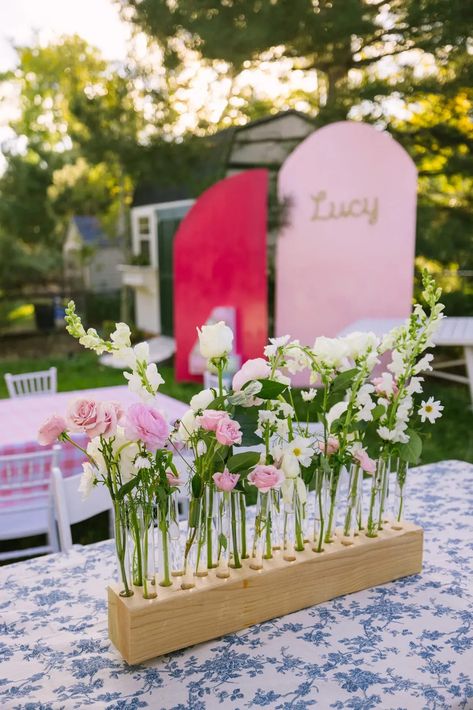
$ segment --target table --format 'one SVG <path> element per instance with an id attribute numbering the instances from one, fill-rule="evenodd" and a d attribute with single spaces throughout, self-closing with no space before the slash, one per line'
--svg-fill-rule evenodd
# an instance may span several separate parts
<path id="1" fill-rule="evenodd" d="M 174 709 L 178 710 L 237 709 L 260 707 L 300 710 L 311 707 L 359 710 L 434 710 L 473 707 L 473 464 L 449 461 L 413 469 L 409 474 L 411 518 L 425 527 L 425 566 L 422 574 L 341 598 L 134 667 L 128 667 L 107 639 L 105 580 L 114 571 L 114 555 L 111 541 L 0 568 L 0 706 L 9 710 L 68 710 L 91 707 L 96 710 Z"/>
<path id="2" fill-rule="evenodd" d="M 462 347 L 464 352 L 464 358 L 438 363 L 443 369 L 438 369 L 435 365 L 429 376 L 437 377 L 464 384 L 469 387 L 471 402 L 473 407 L 473 317 L 447 317 L 442 320 L 438 330 L 433 339 L 436 345 Z M 345 327 L 338 335 L 342 336 L 354 332 L 374 332 L 377 336 L 382 336 L 394 328 L 403 324 L 406 319 L 378 318 L 369 318 L 356 321 Z M 466 376 L 445 372 L 445 368 L 451 368 L 459 365 L 466 365 Z"/>
<path id="3" fill-rule="evenodd" d="M 125 385 L 73 391 L 27 397 L 0 400 L 0 447 L 7 445 L 19 444 L 26 442 L 36 441 L 38 429 L 48 415 L 55 413 L 64 414 L 69 402 L 78 397 L 89 397 L 104 401 L 109 400 L 117 401 L 125 407 L 140 400 Z M 171 421 L 179 418 L 188 408 L 185 404 L 175 399 L 158 393 L 156 400 L 156 407 L 161 408 Z"/>

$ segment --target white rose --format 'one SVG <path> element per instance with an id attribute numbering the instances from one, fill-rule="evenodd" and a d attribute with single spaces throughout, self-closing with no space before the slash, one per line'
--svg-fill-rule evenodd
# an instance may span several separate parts
<path id="1" fill-rule="evenodd" d="M 190 405 L 191 409 L 195 412 L 207 409 L 216 397 L 216 393 L 214 389 L 209 388 L 203 390 L 192 397 L 190 401 Z"/>
<path id="2" fill-rule="evenodd" d="M 197 328 L 201 353 L 204 358 L 209 359 L 220 358 L 231 352 L 233 343 L 233 331 L 222 321 L 212 325 L 204 325 L 201 329 Z"/>

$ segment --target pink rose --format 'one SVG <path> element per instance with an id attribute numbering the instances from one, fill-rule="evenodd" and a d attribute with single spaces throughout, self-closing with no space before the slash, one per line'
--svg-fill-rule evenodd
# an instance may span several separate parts
<path id="1" fill-rule="evenodd" d="M 37 439 L 40 445 L 45 446 L 53 444 L 63 432 L 67 431 L 67 424 L 65 419 L 57 415 L 52 415 L 42 425 L 39 430 Z"/>
<path id="2" fill-rule="evenodd" d="M 254 380 L 265 379 L 269 378 L 271 371 L 271 367 L 268 361 L 262 358 L 254 358 L 246 361 L 237 373 L 236 372 L 233 378 L 232 385 L 234 391 L 239 391 L 246 383 Z"/>
<path id="3" fill-rule="evenodd" d="M 176 476 L 171 470 L 167 470 L 165 474 L 169 484 L 172 487 L 177 487 L 182 485 L 186 482 L 185 481 Z"/>
<path id="4" fill-rule="evenodd" d="M 242 436 L 239 423 L 227 417 L 221 418 L 217 426 L 215 433 L 217 441 L 224 446 L 231 446 L 235 444 L 241 444 Z"/>
<path id="5" fill-rule="evenodd" d="M 218 472 L 214 473 L 212 477 L 218 489 L 225 492 L 229 492 L 234 489 L 239 480 L 240 476 L 239 474 L 231 474 L 226 467 L 223 472 Z"/>
<path id="6" fill-rule="evenodd" d="M 339 443 L 338 439 L 334 436 L 329 436 L 326 443 L 322 441 L 317 441 L 317 445 L 320 451 L 326 456 L 330 455 L 337 452 L 339 448 Z"/>
<path id="7" fill-rule="evenodd" d="M 96 433 L 107 437 L 112 437 L 116 432 L 119 417 L 123 416 L 123 410 L 115 402 L 101 402 L 97 404 L 98 421 L 102 423 L 96 427 L 102 429 Z"/>
<path id="8" fill-rule="evenodd" d="M 74 432 L 87 434 L 91 439 L 103 433 L 110 425 L 109 416 L 109 412 L 106 413 L 94 400 L 83 398 L 78 398 L 70 404 L 66 415 L 66 419 L 69 425 L 70 430 Z"/>
<path id="9" fill-rule="evenodd" d="M 163 447 L 170 431 L 169 425 L 162 413 L 151 406 L 141 403 L 137 403 L 130 406 L 127 411 L 125 425 L 125 435 L 128 439 L 135 440 L 141 440 L 150 451 L 155 451 L 159 448 Z"/>
<path id="10" fill-rule="evenodd" d="M 368 456 L 368 454 L 365 449 L 360 448 L 353 452 L 353 457 L 359 464 L 361 468 L 365 471 L 369 473 L 374 473 L 376 470 L 376 462 Z"/>
<path id="11" fill-rule="evenodd" d="M 257 465 L 248 476 L 247 480 L 258 488 L 262 493 L 266 493 L 272 489 L 279 489 L 285 477 L 281 470 L 272 465 Z"/>
<path id="12" fill-rule="evenodd" d="M 202 428 L 208 431 L 216 431 L 218 425 L 221 419 L 228 419 L 229 417 L 228 413 L 224 411 L 220 411 L 216 410 L 207 409 L 203 411 L 202 415 L 196 418 L 197 424 Z"/>

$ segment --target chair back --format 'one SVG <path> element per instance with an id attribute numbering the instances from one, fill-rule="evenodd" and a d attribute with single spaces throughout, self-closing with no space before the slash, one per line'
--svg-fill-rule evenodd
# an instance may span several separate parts
<path id="1" fill-rule="evenodd" d="M 7 559 L 42 552 L 52 552 L 58 550 L 57 537 L 54 519 L 50 485 L 51 476 L 54 471 L 60 473 L 57 463 L 61 446 L 57 445 L 50 450 L 0 455 L 0 539 L 4 540 L 17 539 L 46 533 L 48 537 L 48 544 L 22 550 L 0 553 L 0 559 Z"/>
<path id="2" fill-rule="evenodd" d="M 56 367 L 52 367 L 48 370 L 26 373 L 15 375 L 8 373 L 5 374 L 5 380 L 9 396 L 12 398 L 45 394 L 54 394 L 57 390 L 57 371 Z"/>
<path id="3" fill-rule="evenodd" d="M 89 495 L 85 500 L 78 491 L 81 474 L 64 478 L 58 469 L 53 471 L 52 486 L 56 519 L 58 527 L 60 547 L 61 551 L 66 552 L 72 548 L 71 525 L 90 518 L 104 511 L 113 511 L 112 503 L 108 489 L 104 485 L 95 486 Z"/>

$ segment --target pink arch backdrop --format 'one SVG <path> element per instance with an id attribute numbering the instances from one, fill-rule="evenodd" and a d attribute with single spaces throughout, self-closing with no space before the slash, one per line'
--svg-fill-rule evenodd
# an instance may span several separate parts
<path id="1" fill-rule="evenodd" d="M 205 323 L 214 308 L 222 305 L 236 308 L 236 350 L 243 360 L 260 356 L 267 339 L 267 290 L 266 241 L 268 177 L 266 169 L 247 171 L 221 181 L 209 188 L 197 201 L 179 227 L 174 244 L 174 330 L 176 342 L 176 377 L 180 380 L 199 379 L 189 373 L 189 355 L 197 338 L 196 327 Z"/>
<path id="2" fill-rule="evenodd" d="M 279 200 L 288 200 L 287 225 L 279 236 L 277 245 L 276 324 L 277 335 L 290 334 L 305 344 L 311 344 L 317 335 L 334 336 L 349 323 L 364 317 L 404 317 L 409 314 L 413 291 L 417 177 L 415 165 L 404 149 L 388 134 L 363 123 L 339 122 L 319 129 L 302 142 L 286 160 L 279 174 Z"/>

